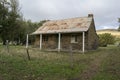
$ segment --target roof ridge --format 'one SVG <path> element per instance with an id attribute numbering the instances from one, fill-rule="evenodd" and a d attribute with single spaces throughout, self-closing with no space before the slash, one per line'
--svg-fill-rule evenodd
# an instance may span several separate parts
<path id="1" fill-rule="evenodd" d="M 85 18 L 90 18 L 92 17 L 85 16 L 83 17 L 75 17 L 62 19 L 53 20 L 49 20 L 48 22 L 53 21 L 58 21 L 67 20 L 74 19 Z"/>

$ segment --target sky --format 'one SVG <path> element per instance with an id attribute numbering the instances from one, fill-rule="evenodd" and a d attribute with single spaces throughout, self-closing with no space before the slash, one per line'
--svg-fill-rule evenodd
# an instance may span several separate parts
<path id="1" fill-rule="evenodd" d="M 21 11 L 23 15 L 26 20 L 30 20 L 34 22 L 38 22 L 42 20 L 55 20 L 71 18 L 78 17 L 84 17 L 89 15 L 87 14 L 93 14 L 94 16 L 95 25 L 97 30 L 102 29 L 117 29 L 119 25 L 118 20 L 118 19 L 120 16 L 120 0 L 19 0 L 20 8 L 21 6 Z"/>

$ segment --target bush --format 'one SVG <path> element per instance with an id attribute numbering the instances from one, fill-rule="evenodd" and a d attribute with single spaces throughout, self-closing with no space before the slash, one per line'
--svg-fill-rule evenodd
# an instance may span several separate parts
<path id="1" fill-rule="evenodd" d="M 120 31 L 120 27 L 119 25 L 118 31 Z"/>
<path id="2" fill-rule="evenodd" d="M 105 47 L 109 44 L 114 44 L 115 42 L 115 37 L 109 33 L 105 33 L 103 34 L 99 34 L 99 46 Z"/>

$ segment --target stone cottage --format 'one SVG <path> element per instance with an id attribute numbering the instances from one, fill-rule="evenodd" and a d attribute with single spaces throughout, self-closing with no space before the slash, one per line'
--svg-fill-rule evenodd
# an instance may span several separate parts
<path id="1" fill-rule="evenodd" d="M 40 48 L 40 49 L 49 50 L 54 50 L 63 51 L 70 50 L 70 45 L 72 48 L 72 50 L 80 51 L 84 52 L 86 50 L 93 50 L 97 48 L 98 46 L 98 35 L 97 37 L 94 21 L 93 14 L 88 14 L 88 16 L 86 17 L 82 17 L 74 18 L 59 20 L 53 20 L 45 22 L 43 25 L 34 32 L 31 34 L 36 36 L 35 40 L 34 45 Z"/>

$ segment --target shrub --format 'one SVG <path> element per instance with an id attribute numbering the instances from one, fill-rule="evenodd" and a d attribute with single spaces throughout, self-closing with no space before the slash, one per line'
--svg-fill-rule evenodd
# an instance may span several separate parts
<path id="1" fill-rule="evenodd" d="M 105 33 L 103 34 L 99 34 L 99 46 L 105 47 L 109 44 L 114 44 L 115 42 L 115 37 L 109 33 Z"/>

